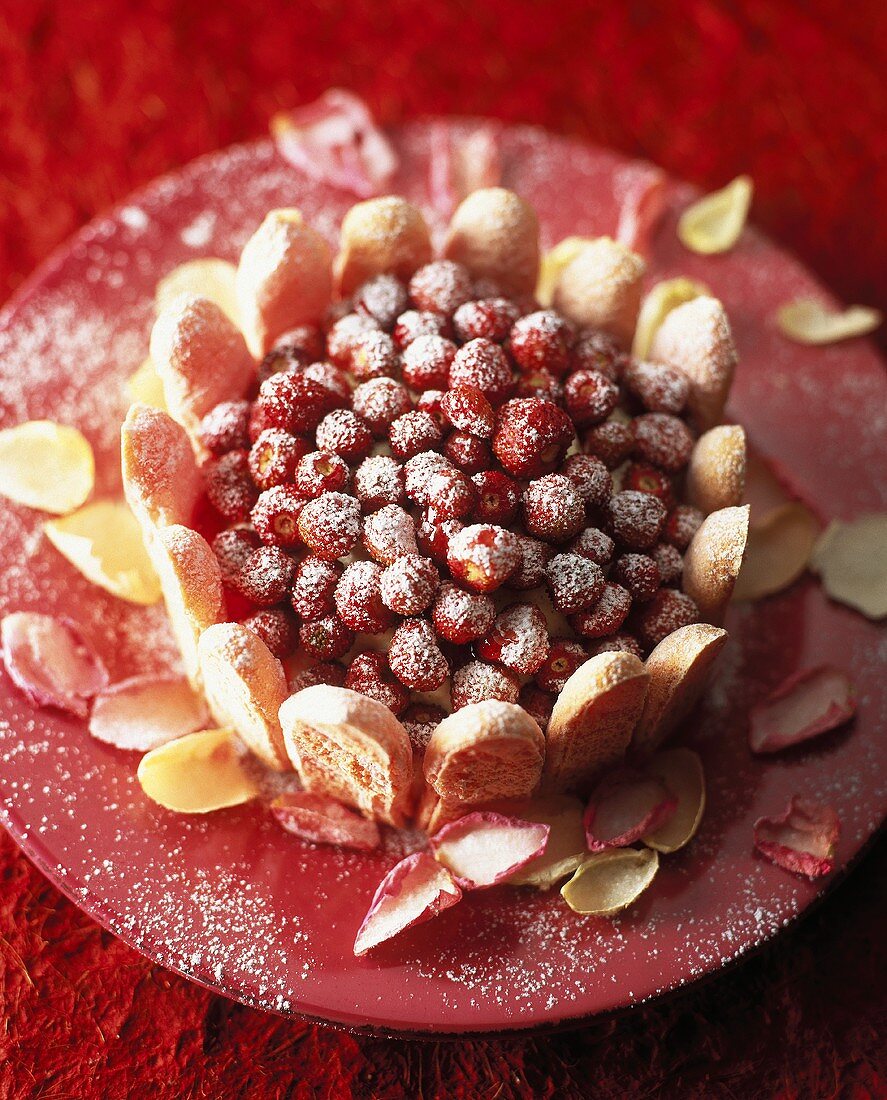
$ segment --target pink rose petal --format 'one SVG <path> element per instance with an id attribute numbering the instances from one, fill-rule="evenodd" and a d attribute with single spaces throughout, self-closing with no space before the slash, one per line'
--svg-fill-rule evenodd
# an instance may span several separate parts
<path id="1" fill-rule="evenodd" d="M 815 804 L 794 796 L 785 812 L 781 817 L 762 817 L 754 824 L 754 846 L 770 861 L 792 872 L 813 878 L 828 874 L 834 867 L 834 853 L 840 831 L 840 822 L 833 807 Z"/>
<path id="2" fill-rule="evenodd" d="M 271 812 L 277 821 L 285 830 L 313 843 L 333 845 L 356 850 L 367 851 L 378 848 L 381 842 L 380 832 L 375 822 L 366 819 L 327 796 L 306 791 L 292 791 L 279 796 L 270 804 Z"/>
<path id="3" fill-rule="evenodd" d="M 4 664 L 10 678 L 35 706 L 53 706 L 84 718 L 88 711 L 88 701 L 108 684 L 108 673 L 99 656 L 87 645 L 76 626 L 67 620 L 36 613 L 16 612 L 5 616 L 0 627 Z"/>
<path id="4" fill-rule="evenodd" d="M 403 859 L 388 872 L 377 889 L 371 904 L 354 942 L 354 954 L 359 956 L 411 927 L 428 921 L 461 900 L 462 892 L 447 869 L 426 852 L 418 852 Z"/>
<path id="5" fill-rule="evenodd" d="M 365 103 L 351 92 L 335 88 L 327 91 L 312 103 L 275 117 L 272 121 L 272 130 L 278 150 L 288 162 L 312 178 L 346 190 L 363 199 L 382 193 L 399 165 L 397 155 L 385 135 L 376 125 Z"/>
<path id="6" fill-rule="evenodd" d="M 621 243 L 635 251 L 645 254 L 649 252 L 652 238 L 665 209 L 665 174 L 657 167 L 637 165 L 626 169 L 619 173 L 616 184 L 621 202 L 616 238 Z"/>
<path id="7" fill-rule="evenodd" d="M 551 827 L 545 823 L 530 822 L 488 811 L 480 811 L 471 813 L 443 827 L 430 840 L 431 849 L 436 859 L 445 865 L 462 889 L 469 890 L 492 886 L 504 880 L 544 852 Z"/>
<path id="8" fill-rule="evenodd" d="M 587 845 L 590 851 L 597 852 L 608 848 L 629 846 L 643 836 L 659 828 L 671 817 L 677 806 L 677 800 L 661 779 L 624 768 L 612 772 L 603 779 L 592 794 L 584 818 Z"/>
<path id="9" fill-rule="evenodd" d="M 124 750 L 149 751 L 172 740 L 206 727 L 209 720 L 209 713 L 204 700 L 195 693 L 184 677 L 169 675 L 143 675 L 113 684 L 95 697 L 89 724 L 89 733 L 98 740 Z"/>
<path id="10" fill-rule="evenodd" d="M 448 220 L 462 200 L 475 190 L 496 186 L 500 183 L 502 174 L 501 153 L 498 128 L 490 124 L 480 124 L 456 146 L 449 126 L 441 124 L 432 128 L 429 167 L 429 190 L 433 208 L 444 219 Z"/>
<path id="11" fill-rule="evenodd" d="M 782 683 L 770 696 L 753 708 L 750 714 L 749 745 L 754 753 L 774 753 L 834 729 L 848 721 L 856 712 L 856 702 L 852 683 L 845 673 L 834 668 L 824 666 L 798 672 Z"/>

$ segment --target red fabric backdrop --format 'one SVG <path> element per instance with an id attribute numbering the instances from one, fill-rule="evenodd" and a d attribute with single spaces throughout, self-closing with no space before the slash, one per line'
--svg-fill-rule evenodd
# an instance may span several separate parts
<path id="1" fill-rule="evenodd" d="M 512 0 L 282 3 L 229 0 L 223 5 L 191 0 L 12 0 L 0 9 L 0 299 L 73 229 L 139 184 L 212 148 L 263 133 L 272 111 L 313 98 L 331 83 L 353 87 L 385 121 L 432 112 L 482 113 L 545 125 L 650 158 L 679 175 L 712 187 L 745 170 L 756 178 L 756 221 L 796 251 L 844 298 L 883 305 L 887 296 L 885 256 L 887 8 L 878 0 L 831 4 L 823 0 L 674 0 L 661 6 L 627 0 L 595 9 L 585 0 L 531 3 Z M 211 995 L 156 967 L 102 931 L 56 892 L 2 834 L 0 841 L 0 1090 L 1 1097 L 480 1097 L 767 1096 L 887 1096 L 884 893 L 887 852 L 883 841 L 817 913 L 731 973 L 655 1005 L 569 1033 L 508 1041 L 407 1043 L 360 1037 L 262 1015 Z"/>

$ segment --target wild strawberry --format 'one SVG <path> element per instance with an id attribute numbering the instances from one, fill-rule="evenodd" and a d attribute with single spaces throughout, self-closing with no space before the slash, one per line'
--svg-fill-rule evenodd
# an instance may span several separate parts
<path id="1" fill-rule="evenodd" d="M 413 390 L 420 392 L 429 389 L 445 389 L 448 384 L 450 368 L 457 351 L 456 345 L 451 341 L 439 335 L 430 335 L 417 337 L 408 345 L 403 354 L 403 380 Z"/>
<path id="2" fill-rule="evenodd" d="M 407 310 L 398 317 L 393 332 L 395 343 L 401 350 L 405 350 L 413 341 L 423 336 L 435 336 L 446 337 L 449 333 L 449 326 L 447 320 L 443 315 L 428 311 Z"/>
<path id="3" fill-rule="evenodd" d="M 520 693 L 520 683 L 516 676 L 503 668 L 480 661 L 471 661 L 457 670 L 453 675 L 451 685 L 451 703 L 454 711 L 475 703 L 493 699 L 516 703 Z"/>
<path id="4" fill-rule="evenodd" d="M 494 461 L 491 449 L 487 441 L 463 431 L 455 431 L 448 436 L 443 447 L 444 456 L 455 466 L 466 474 L 474 475 L 480 472 L 489 470 Z"/>
<path id="5" fill-rule="evenodd" d="M 644 602 L 652 598 L 660 586 L 661 576 L 656 562 L 650 557 L 644 554 L 630 553 L 621 556 L 615 561 L 611 575 L 613 580 L 627 589 L 636 603 Z"/>
<path id="6" fill-rule="evenodd" d="M 235 449 L 241 450 L 249 448 L 249 435 L 250 403 L 245 400 L 220 402 L 203 417 L 198 432 L 200 441 L 207 450 L 214 455 L 220 455 Z"/>
<path id="7" fill-rule="evenodd" d="M 441 406 L 444 395 L 442 390 L 431 389 L 423 391 L 417 398 L 416 405 L 417 410 L 428 413 L 434 417 L 442 427 L 445 425 L 445 418 L 442 412 Z"/>
<path id="8" fill-rule="evenodd" d="M 282 351 L 305 365 L 322 359 L 325 352 L 324 339 L 320 329 L 312 325 L 303 325 L 288 330 L 279 336 L 275 343 L 274 351 Z"/>
<path id="9" fill-rule="evenodd" d="M 468 644 L 484 636 L 492 626 L 496 616 L 495 605 L 490 597 L 474 592 L 468 592 L 451 583 L 447 582 L 440 586 L 434 603 L 433 614 L 433 621 L 436 631 L 443 639 L 458 645 Z"/>
<path id="10" fill-rule="evenodd" d="M 498 297 L 469 301 L 459 306 L 454 313 L 453 320 L 454 329 L 459 340 L 464 343 L 476 338 L 484 338 L 501 344 L 506 340 L 512 327 L 519 317 L 519 312 L 516 306 L 506 298 Z"/>
<path id="11" fill-rule="evenodd" d="M 428 505 L 428 486 L 433 473 L 454 468 L 446 457 L 434 451 L 427 451 L 416 455 L 406 461 L 403 466 L 404 490 L 407 497 L 414 502 L 424 506 Z"/>
<path id="12" fill-rule="evenodd" d="M 549 641 L 545 618 L 537 607 L 524 603 L 514 603 L 498 614 L 490 630 L 475 646 L 476 652 L 481 659 L 502 665 L 506 668 L 521 675 L 531 675 L 539 669 L 548 655 Z"/>
<path id="13" fill-rule="evenodd" d="M 536 684 L 545 691 L 558 695 L 574 672 L 588 660 L 588 654 L 580 643 L 566 639 L 555 639 L 551 644 L 547 658 L 535 675 Z"/>
<path id="14" fill-rule="evenodd" d="M 219 565 L 223 583 L 229 587 L 234 586 L 241 568 L 251 553 L 262 544 L 258 536 L 253 530 L 242 528 L 229 528 L 218 533 L 214 538 L 211 545 Z"/>
<path id="15" fill-rule="evenodd" d="M 451 388 L 460 385 L 472 386 L 480 391 L 495 408 L 501 405 L 509 395 L 513 387 L 512 368 L 504 351 L 499 345 L 484 339 L 475 339 L 459 348 L 452 362 L 449 373 L 449 384 Z"/>
<path id="16" fill-rule="evenodd" d="M 366 421 L 349 409 L 338 409 L 326 415 L 318 426 L 316 433 L 316 444 L 319 450 L 336 454 L 349 463 L 354 463 L 367 456 L 373 444 L 372 433 Z"/>
<path id="17" fill-rule="evenodd" d="M 615 538 L 632 549 L 647 549 L 658 541 L 666 516 L 666 509 L 658 498 L 649 494 L 631 490 L 626 490 L 612 496 L 608 506 L 608 514 Z"/>
<path id="18" fill-rule="evenodd" d="M 665 542 L 675 547 L 682 552 L 687 549 L 704 519 L 703 513 L 697 508 L 687 505 L 678 505 L 669 513 L 664 526 L 662 536 Z"/>
<path id="19" fill-rule="evenodd" d="M 304 542 L 317 556 L 329 559 L 339 558 L 348 554 L 359 540 L 361 527 L 359 502 L 352 497 L 339 492 L 323 492 L 320 496 L 308 502 L 302 509 L 298 519 L 298 532 Z"/>
<path id="20" fill-rule="evenodd" d="M 532 683 L 528 683 L 521 689 L 518 701 L 523 708 L 537 723 L 544 733 L 547 728 L 556 698 L 552 692 L 543 690 Z"/>
<path id="21" fill-rule="evenodd" d="M 598 371 L 582 370 L 573 374 L 567 379 L 564 389 L 564 400 L 567 411 L 577 427 L 586 427 L 597 424 L 605 420 L 615 408 L 619 395 L 618 386 Z"/>
<path id="22" fill-rule="evenodd" d="M 353 476 L 353 491 L 364 512 L 371 513 L 387 505 L 402 503 L 404 496 L 404 476 L 401 464 L 389 456 L 377 455 L 365 459 L 357 468 Z"/>
<path id="23" fill-rule="evenodd" d="M 305 366 L 312 359 L 303 355 L 300 350 L 283 345 L 278 345 L 272 349 L 264 356 L 257 369 L 257 380 L 260 385 L 274 375 L 279 374 L 296 372 Z"/>
<path id="24" fill-rule="evenodd" d="M 384 655 L 370 650 L 356 655 L 352 660 L 345 677 L 345 687 L 374 699 L 386 706 L 396 715 L 400 715 L 406 708 L 409 702 L 409 692 L 392 674 Z"/>
<path id="25" fill-rule="evenodd" d="M 694 438 L 690 430 L 682 420 L 675 416 L 663 413 L 647 413 L 635 418 L 633 425 L 635 437 L 635 449 L 642 459 L 669 472 L 675 473 L 684 468 L 689 460 L 694 444 Z"/>
<path id="26" fill-rule="evenodd" d="M 518 378 L 515 393 L 515 398 L 537 398 L 549 401 L 559 406 L 563 404 L 564 390 L 562 382 L 549 372 L 541 368 L 529 372 L 520 374 Z"/>
<path id="27" fill-rule="evenodd" d="M 372 634 L 381 633 L 393 624 L 395 617 L 382 601 L 380 586 L 382 570 L 375 562 L 359 561 L 347 566 L 338 582 L 334 595 L 336 610 L 340 618 L 352 629 L 358 632 Z"/>
<path id="28" fill-rule="evenodd" d="M 379 323 L 367 313 L 356 313 L 352 312 L 337 320 L 331 327 L 327 337 L 327 353 L 333 364 L 347 370 L 351 368 L 351 356 L 356 340 L 368 333 L 379 330 Z"/>
<path id="29" fill-rule="evenodd" d="M 356 380 L 361 382 L 384 376 L 393 377 L 397 371 L 400 361 L 399 354 L 391 336 L 379 330 L 373 330 L 356 337 L 352 344 L 350 363 L 351 373 Z"/>
<path id="30" fill-rule="evenodd" d="M 546 565 L 545 574 L 555 607 L 564 614 L 572 614 L 588 610 L 603 594 L 605 579 L 600 566 L 588 559 L 572 553 L 561 553 L 552 557 Z"/>
<path id="31" fill-rule="evenodd" d="M 299 372 L 303 378 L 315 382 L 329 393 L 331 408 L 346 407 L 351 401 L 351 388 L 347 373 L 327 361 L 311 362 Z"/>
<path id="32" fill-rule="evenodd" d="M 514 325 L 510 334 L 509 344 L 512 355 L 519 366 L 527 371 L 543 368 L 560 378 L 568 368 L 570 348 L 575 338 L 575 334 L 569 322 L 552 310 L 541 310 L 522 317 Z"/>
<path id="33" fill-rule="evenodd" d="M 412 518 L 403 508 L 393 504 L 385 506 L 364 518 L 362 538 L 364 546 L 373 559 L 383 565 L 388 565 L 405 555 L 417 555 L 417 548 L 415 524 Z"/>
<path id="34" fill-rule="evenodd" d="M 355 311 L 372 317 L 384 331 L 391 331 L 398 317 L 408 307 L 408 297 L 406 289 L 397 277 L 392 274 L 384 273 L 372 277 L 354 292 L 353 300 Z"/>
<path id="35" fill-rule="evenodd" d="M 311 656 L 324 661 L 329 661 L 344 656 L 354 643 L 355 633 L 337 616 L 333 614 L 324 618 L 303 622 L 299 629 L 299 644 Z"/>
<path id="36" fill-rule="evenodd" d="M 650 550 L 650 555 L 656 563 L 660 573 L 662 586 L 670 586 L 676 584 L 681 579 L 683 568 L 683 559 L 681 553 L 676 547 L 665 542 L 660 542 Z"/>
<path id="37" fill-rule="evenodd" d="M 230 451 L 218 458 L 210 460 L 206 468 L 206 491 L 209 502 L 218 513 L 231 522 L 241 522 L 249 516 L 250 510 L 257 499 L 258 493 L 250 475 L 247 452 L 243 450 Z"/>
<path id="38" fill-rule="evenodd" d="M 297 674 L 290 680 L 288 685 L 290 693 L 294 693 L 308 687 L 323 684 L 340 687 L 345 686 L 346 669 L 338 662 L 319 662 L 311 665 Z"/>
<path id="39" fill-rule="evenodd" d="M 495 428 L 496 416 L 492 406 L 482 392 L 474 386 L 460 384 L 454 386 L 444 396 L 441 402 L 441 410 L 451 425 L 457 429 L 485 439 L 492 438 Z"/>
<path id="40" fill-rule="evenodd" d="M 443 709 L 435 705 L 424 703 L 412 703 L 400 717 L 401 722 L 408 734 L 414 753 L 422 753 L 427 746 L 434 731 L 447 714 Z"/>
<path id="41" fill-rule="evenodd" d="M 294 484 L 298 492 L 307 498 L 314 498 L 325 492 L 335 492 L 347 489 L 350 473 L 349 468 L 342 458 L 329 452 L 321 451 L 313 451 L 300 459 L 295 472 Z"/>
<path id="42" fill-rule="evenodd" d="M 666 364 L 642 362 L 632 360 L 626 367 L 624 374 L 624 383 L 631 394 L 636 397 L 648 412 L 679 414 L 686 405 L 689 386 L 687 377 L 679 370 Z"/>
<path id="43" fill-rule="evenodd" d="M 585 452 L 599 457 L 609 469 L 615 469 L 630 455 L 634 447 L 634 434 L 631 426 L 615 418 L 594 426 L 584 436 L 583 443 Z"/>
<path id="44" fill-rule="evenodd" d="M 460 305 L 473 297 L 473 286 L 469 272 L 460 264 L 447 260 L 438 260 L 425 265 L 417 270 L 412 277 L 409 284 L 409 294 L 416 308 L 450 316 Z"/>
<path id="45" fill-rule="evenodd" d="M 612 479 L 608 469 L 602 461 L 593 455 L 575 454 L 566 459 L 561 471 L 577 488 L 587 508 L 602 506 L 608 501 L 612 492 Z"/>
<path id="46" fill-rule="evenodd" d="M 380 592 L 383 603 L 398 615 L 413 616 L 420 614 L 428 608 L 432 602 L 440 582 L 439 574 L 433 562 L 427 558 L 413 554 L 400 556 L 383 570 L 380 580 Z"/>
<path id="47" fill-rule="evenodd" d="M 667 636 L 679 628 L 699 621 L 699 609 L 690 596 L 671 588 L 660 588 L 652 599 L 643 608 L 637 618 L 636 625 L 637 633 L 642 644 L 650 650 Z"/>
<path id="48" fill-rule="evenodd" d="M 237 578 L 237 590 L 248 600 L 260 607 L 270 607 L 285 600 L 292 584 L 295 567 L 295 562 L 277 546 L 263 546 L 253 552 L 243 565 Z"/>
<path id="49" fill-rule="evenodd" d="M 623 353 L 614 339 L 603 332 L 586 331 L 582 333 L 572 348 L 569 367 L 571 372 L 594 370 L 602 374 L 613 382 L 619 381 L 628 357 Z"/>
<path id="50" fill-rule="evenodd" d="M 442 443 L 442 433 L 439 423 L 430 413 L 415 410 L 398 417 L 389 427 L 389 443 L 394 454 L 401 459 L 407 459 L 426 451 L 439 449 Z"/>
<path id="51" fill-rule="evenodd" d="M 436 517 L 443 519 L 461 519 L 469 515 L 475 508 L 477 495 L 474 485 L 464 473 L 452 467 L 438 467 L 430 473 L 424 500 L 429 509 L 433 510 Z"/>
<path id="52" fill-rule="evenodd" d="M 492 591 L 504 584 L 520 565 L 521 557 L 519 542 L 513 533 L 495 525 L 480 524 L 466 527 L 450 538 L 447 560 L 452 576 L 476 591 L 487 592 Z"/>
<path id="53" fill-rule="evenodd" d="M 395 676 L 407 687 L 415 691 L 433 691 L 442 685 L 449 675 L 449 664 L 438 646 L 436 637 L 430 623 L 423 619 L 411 618 L 401 623 L 395 630 L 388 648 L 388 663 Z"/>
<path id="54" fill-rule="evenodd" d="M 643 650 L 639 642 L 632 634 L 625 632 L 619 632 L 603 639 L 595 644 L 592 649 L 592 655 L 596 656 L 604 652 L 628 652 L 639 658 L 643 658 Z"/>
<path id="55" fill-rule="evenodd" d="M 295 571 L 290 598 L 293 609 L 302 619 L 309 620 L 321 619 L 333 614 L 335 610 L 334 595 L 337 584 L 343 573 L 343 566 L 337 561 L 329 561 L 313 556 L 306 556 L 299 564 Z"/>
<path id="56" fill-rule="evenodd" d="M 259 611 L 243 620 L 243 625 L 259 636 L 274 656 L 283 661 L 294 652 L 298 644 L 299 636 L 298 626 L 293 616 L 284 610 L 276 608 L 267 608 Z"/>
<path id="57" fill-rule="evenodd" d="M 596 603 L 586 611 L 570 616 L 570 624 L 577 633 L 585 637 L 595 638 L 604 637 L 618 631 L 625 621 L 631 608 L 631 597 L 627 590 L 620 585 L 607 581 L 602 594 Z"/>
<path id="58" fill-rule="evenodd" d="M 476 474 L 471 478 L 477 492 L 474 515 L 478 522 L 495 524 L 506 527 L 510 525 L 516 517 L 521 495 L 520 487 L 517 482 L 497 470 L 485 470 Z"/>
<path id="59" fill-rule="evenodd" d="M 363 418 L 377 438 L 383 438 L 387 435 L 390 425 L 399 417 L 410 411 L 412 407 L 412 401 L 406 387 L 394 379 L 383 377 L 362 383 L 355 388 L 352 397 L 353 411 Z"/>
<path id="60" fill-rule="evenodd" d="M 291 485 L 278 485 L 262 492 L 251 512 L 252 523 L 263 543 L 276 546 L 290 547 L 298 545 L 301 540 L 298 525 L 301 513 L 307 503 L 306 499 Z"/>
<path id="61" fill-rule="evenodd" d="M 310 446 L 306 440 L 277 428 L 263 430 L 251 447 L 248 458 L 249 469 L 253 480 L 258 487 L 263 490 L 288 483 L 294 479 L 297 465 L 302 457 L 307 454 Z"/>
<path id="62" fill-rule="evenodd" d="M 656 467 L 646 463 L 633 462 L 628 465 L 623 477 L 623 488 L 651 494 L 661 500 L 667 509 L 674 505 L 674 489 L 669 475 Z"/>
<path id="63" fill-rule="evenodd" d="M 546 565 L 554 553 L 553 549 L 546 543 L 525 535 L 517 535 L 520 551 L 521 560 L 518 568 L 508 581 L 509 587 L 522 591 L 540 587 L 544 583 Z"/>
<path id="64" fill-rule="evenodd" d="M 581 532 L 569 546 L 571 552 L 594 562 L 603 567 L 610 563 L 615 547 L 615 542 L 606 533 L 596 528 L 588 527 Z"/>
<path id="65" fill-rule="evenodd" d="M 493 440 L 493 450 L 504 469 L 517 478 L 533 478 L 556 469 L 574 438 L 574 427 L 564 411 L 549 401 L 537 398 L 521 398 L 509 401 L 499 412 Z"/>
<path id="66" fill-rule="evenodd" d="M 523 508 L 525 527 L 530 534 L 549 542 L 563 542 L 577 535 L 585 525 L 585 504 L 577 487 L 569 478 L 558 474 L 549 474 L 530 482 L 523 495 Z"/>
<path id="67" fill-rule="evenodd" d="M 421 553 L 430 558 L 440 567 L 447 567 L 450 543 L 457 534 L 464 529 L 464 524 L 459 519 L 443 519 L 426 513 L 422 519 L 416 530 L 416 542 Z"/>

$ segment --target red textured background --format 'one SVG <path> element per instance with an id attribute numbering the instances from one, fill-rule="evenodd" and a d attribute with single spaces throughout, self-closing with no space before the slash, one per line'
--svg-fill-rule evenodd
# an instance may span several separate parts
<path id="1" fill-rule="evenodd" d="M 386 122 L 430 112 L 482 113 L 544 125 L 644 156 L 707 187 L 747 170 L 756 180 L 754 219 L 802 256 L 834 290 L 848 299 L 884 306 L 887 295 L 887 171 L 887 9 L 882 2 L 676 0 L 658 5 L 621 0 L 594 8 L 587 0 L 529 3 L 518 0 L 258 3 L 253 0 L 142 0 L 12 0 L 0 7 L 0 298 L 5 298 L 48 252 L 80 224 L 137 185 L 210 149 L 263 133 L 272 111 L 312 98 L 332 83 L 353 87 Z M 0 1097 L 299 1097 L 752 1097 L 887 1097 L 884 913 L 887 846 L 882 842 L 817 913 L 734 971 L 663 1002 L 568 1033 L 508 1041 L 407 1043 L 360 1037 L 264 1016 L 198 989 L 147 962 L 80 914 L 0 835 Z"/>

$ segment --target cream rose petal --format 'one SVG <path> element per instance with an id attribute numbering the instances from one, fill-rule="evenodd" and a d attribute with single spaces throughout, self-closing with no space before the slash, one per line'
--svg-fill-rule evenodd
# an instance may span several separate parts
<path id="1" fill-rule="evenodd" d="M 741 175 L 722 189 L 704 196 L 686 209 L 679 219 L 677 231 L 681 243 L 690 251 L 705 255 L 726 252 L 736 244 L 745 225 L 753 193 L 753 185 L 750 177 Z"/>
<path id="2" fill-rule="evenodd" d="M 60 515 L 66 514 L 84 503 L 93 489 L 95 468 L 92 447 L 78 429 L 48 420 L 35 420 L 0 431 L 0 494 L 19 504 Z"/>
<path id="3" fill-rule="evenodd" d="M 831 310 L 822 303 L 812 299 L 799 299 L 781 306 L 776 313 L 776 322 L 781 332 L 788 338 L 800 343 L 811 345 L 822 345 L 868 334 L 880 326 L 884 317 L 878 310 L 858 305 L 851 306 L 842 311 Z"/>

